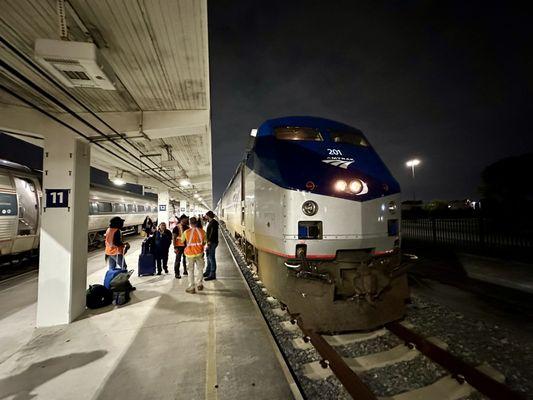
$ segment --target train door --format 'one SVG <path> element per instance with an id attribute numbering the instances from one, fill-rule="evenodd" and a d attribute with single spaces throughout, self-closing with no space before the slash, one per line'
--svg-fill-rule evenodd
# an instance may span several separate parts
<path id="1" fill-rule="evenodd" d="M 14 177 L 15 184 L 18 200 L 18 221 L 17 234 L 13 248 L 13 252 L 19 252 L 31 250 L 34 246 L 35 239 L 38 233 L 39 215 L 39 200 L 36 186 L 32 180 L 28 178 L 24 178 Z"/>

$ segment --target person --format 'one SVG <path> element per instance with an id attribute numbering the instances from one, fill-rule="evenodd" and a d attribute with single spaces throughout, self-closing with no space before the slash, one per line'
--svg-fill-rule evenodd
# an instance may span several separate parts
<path id="1" fill-rule="evenodd" d="M 158 230 L 154 234 L 153 238 L 154 242 L 154 253 L 156 261 L 157 269 L 157 274 L 161 275 L 163 268 L 166 274 L 168 272 L 168 255 L 170 246 L 172 242 L 172 234 L 166 227 L 166 222 L 161 222 L 158 227 Z"/>
<path id="2" fill-rule="evenodd" d="M 184 276 L 188 275 L 187 268 L 186 258 L 184 254 L 185 244 L 182 240 L 182 236 L 185 231 L 189 228 L 188 221 L 188 217 L 183 213 L 178 219 L 178 224 L 174 228 L 172 232 L 173 236 L 174 251 L 176 255 L 174 265 L 175 279 L 181 279 L 180 270 L 180 263 L 183 258 L 183 274 Z"/>
<path id="3" fill-rule="evenodd" d="M 189 266 L 189 285 L 185 292 L 193 294 L 196 293 L 196 289 L 200 291 L 203 290 L 203 274 L 202 274 L 204 266 L 204 248 L 206 241 L 206 235 L 204 230 L 198 226 L 198 220 L 193 216 L 190 220 L 190 228 L 185 231 L 182 235 L 182 240 L 186 245 L 184 252 Z"/>
<path id="4" fill-rule="evenodd" d="M 203 275 L 206 281 L 215 280 L 216 278 L 216 260 L 215 255 L 216 249 L 218 245 L 218 231 L 219 225 L 212 211 L 208 211 L 205 216 L 208 222 L 206 230 L 206 257 L 207 261 L 206 266 L 206 270 Z"/>
<path id="5" fill-rule="evenodd" d="M 105 258 L 109 269 L 117 269 L 115 268 L 127 269 L 127 267 L 124 256 L 129 248 L 129 244 L 124 242 L 123 243 L 121 228 L 123 228 L 125 220 L 117 216 L 110 219 L 110 222 L 105 234 Z"/>
<path id="6" fill-rule="evenodd" d="M 142 225 L 142 231 L 146 233 L 146 236 L 150 236 L 152 233 L 152 228 L 154 224 L 150 217 L 148 216 L 147 215 Z"/>

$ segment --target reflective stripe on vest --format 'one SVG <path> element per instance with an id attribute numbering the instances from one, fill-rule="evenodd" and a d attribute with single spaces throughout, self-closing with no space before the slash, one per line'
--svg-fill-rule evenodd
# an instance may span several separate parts
<path id="1" fill-rule="evenodd" d="M 105 254 L 108 255 L 112 255 L 123 254 L 124 252 L 124 246 L 117 246 L 113 244 L 113 241 L 115 233 L 120 229 L 116 228 L 108 228 L 105 234 Z"/>
<path id="2" fill-rule="evenodd" d="M 191 228 L 185 231 L 186 243 L 186 247 L 184 251 L 185 255 L 190 256 L 196 256 L 202 254 L 204 250 L 205 232 L 198 228 Z"/>

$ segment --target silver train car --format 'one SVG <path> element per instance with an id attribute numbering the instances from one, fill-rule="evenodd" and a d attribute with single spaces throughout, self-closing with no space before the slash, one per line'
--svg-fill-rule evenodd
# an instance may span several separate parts
<path id="1" fill-rule="evenodd" d="M 39 247 L 39 239 L 42 205 L 42 193 L 40 181 L 40 174 L 24 166 L 0 159 L 0 256 L 12 255 L 35 250 Z M 108 226 L 110 218 L 117 215 L 125 220 L 124 233 L 134 233 L 139 232 L 145 217 L 149 216 L 155 221 L 157 217 L 157 201 L 135 194 L 101 186 L 91 185 L 89 203 L 88 245 L 95 244 L 103 241 L 103 234 Z"/>
<path id="2" fill-rule="evenodd" d="M 266 121 L 258 129 L 253 146 L 237 169 L 217 207 L 217 215 L 232 235 L 239 241 L 249 262 L 254 264 L 261 279 L 271 294 L 287 305 L 291 313 L 301 315 L 307 327 L 320 332 L 334 332 L 372 329 L 404 316 L 409 293 L 405 271 L 401 269 L 400 238 L 400 187 L 362 133 L 355 128 L 330 120 L 308 117 L 287 117 Z"/>

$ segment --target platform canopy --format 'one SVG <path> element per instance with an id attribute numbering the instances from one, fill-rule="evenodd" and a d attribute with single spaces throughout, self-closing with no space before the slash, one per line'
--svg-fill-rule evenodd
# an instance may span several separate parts
<path id="1" fill-rule="evenodd" d="M 212 179 L 207 14 L 207 0 L 3 0 L 0 15 L 0 86 L 0 130 L 40 145 L 46 133 L 60 128 L 67 134 L 80 136 L 91 142 L 91 165 L 109 172 L 111 178 L 118 176 L 129 182 L 162 188 L 189 199 L 201 197 L 206 208 L 212 205 Z M 89 87 L 68 87 L 36 60 L 35 45 L 37 39 L 47 39 L 94 43 L 107 76 L 114 86 L 114 90 Z"/>

